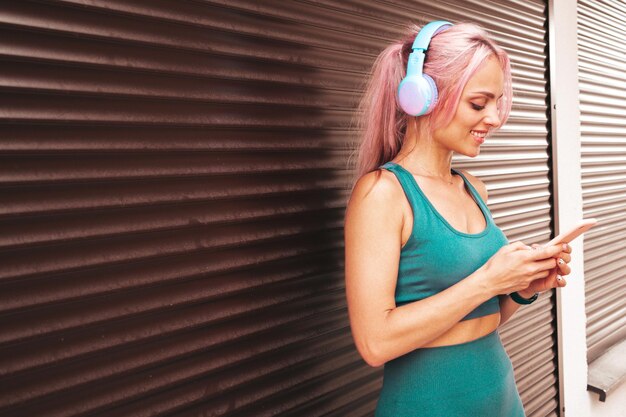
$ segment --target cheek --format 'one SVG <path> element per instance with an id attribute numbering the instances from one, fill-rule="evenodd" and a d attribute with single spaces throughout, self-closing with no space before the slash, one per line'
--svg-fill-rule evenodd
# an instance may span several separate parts
<path id="1" fill-rule="evenodd" d="M 463 103 L 459 103 L 459 108 L 456 113 L 451 124 L 454 128 L 455 131 L 466 130 L 470 130 L 477 122 L 477 113 L 473 110 L 465 108 L 460 107 Z"/>
<path id="2" fill-rule="evenodd" d="M 458 117 L 455 124 L 454 125 L 454 132 L 458 135 L 463 135 L 468 134 L 470 130 L 474 127 L 475 123 L 476 122 L 472 119 L 468 117 Z"/>
<path id="3" fill-rule="evenodd" d="M 473 127 L 480 119 L 477 112 L 469 111 L 465 112 L 460 113 L 462 114 L 458 114 L 458 119 L 460 123 L 458 124 L 462 125 L 467 128 L 469 125 L 469 127 Z"/>

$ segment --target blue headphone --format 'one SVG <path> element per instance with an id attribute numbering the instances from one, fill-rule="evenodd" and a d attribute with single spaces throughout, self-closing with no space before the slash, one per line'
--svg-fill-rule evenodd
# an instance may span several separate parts
<path id="1" fill-rule="evenodd" d="M 427 114 L 432 110 L 437 102 L 438 94 L 434 80 L 428 75 L 423 73 L 423 68 L 426 50 L 427 50 L 432 37 L 441 30 L 446 29 L 453 24 L 446 21 L 434 21 L 425 25 L 418 33 L 412 46 L 412 52 L 409 54 L 406 75 L 398 87 L 398 96 L 400 107 L 408 114 L 414 116 L 419 116 Z"/>

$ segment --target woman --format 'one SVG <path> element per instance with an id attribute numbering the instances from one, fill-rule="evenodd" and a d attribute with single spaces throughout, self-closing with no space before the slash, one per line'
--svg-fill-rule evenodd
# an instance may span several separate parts
<path id="1" fill-rule="evenodd" d="M 358 351 L 370 366 L 385 366 L 383 387 L 376 410 L 376 417 L 440 416 L 445 417 L 512 417 L 525 416 L 509 360 L 496 330 L 523 304 L 532 303 L 540 292 L 567 285 L 561 276 L 569 274 L 570 246 L 530 247 L 520 242 L 510 244 L 493 219 L 486 205 L 486 185 L 468 173 L 450 168 L 453 152 L 472 157 L 479 155 L 481 144 L 507 120 L 511 105 L 511 76 L 508 55 L 479 27 L 472 24 L 451 25 L 447 22 L 432 22 L 419 31 L 413 30 L 405 40 L 388 46 L 377 59 L 362 103 L 363 137 L 358 156 L 357 179 L 348 204 L 345 222 L 346 289 L 352 332 Z"/>

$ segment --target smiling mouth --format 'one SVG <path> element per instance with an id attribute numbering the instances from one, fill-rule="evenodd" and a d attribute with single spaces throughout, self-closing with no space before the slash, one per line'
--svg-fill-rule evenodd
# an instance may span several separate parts
<path id="1" fill-rule="evenodd" d="M 473 136 L 477 138 L 484 139 L 486 136 L 488 132 L 486 131 L 481 131 L 471 130 L 470 132 Z"/>

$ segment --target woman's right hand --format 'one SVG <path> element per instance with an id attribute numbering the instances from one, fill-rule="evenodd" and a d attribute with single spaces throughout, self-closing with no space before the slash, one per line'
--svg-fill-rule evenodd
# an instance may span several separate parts
<path id="1" fill-rule="evenodd" d="M 484 281 L 495 295 L 506 294 L 526 289 L 536 279 L 546 278 L 557 265 L 556 257 L 562 250 L 561 245 L 546 247 L 532 248 L 520 242 L 516 242 L 503 247 L 480 268 Z"/>

